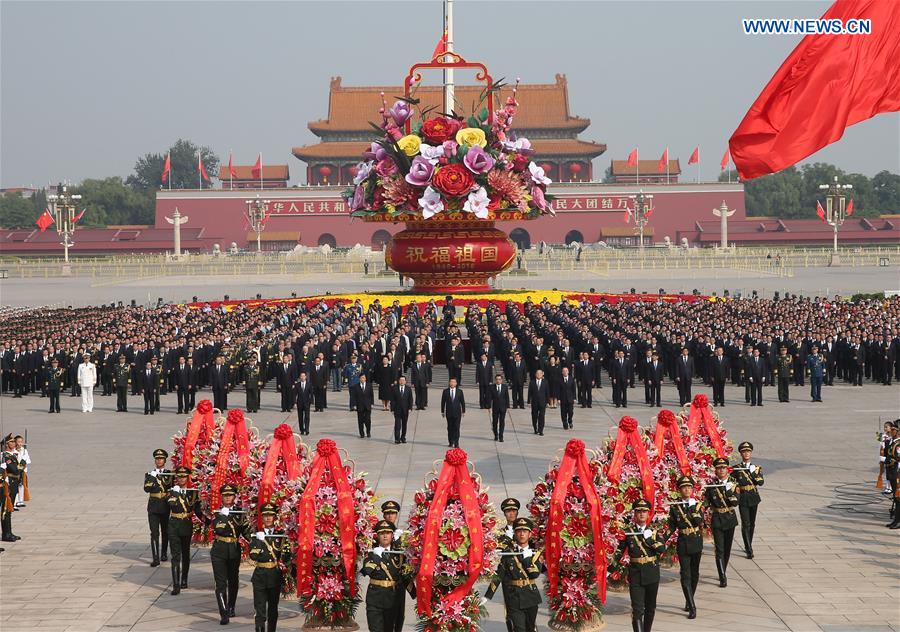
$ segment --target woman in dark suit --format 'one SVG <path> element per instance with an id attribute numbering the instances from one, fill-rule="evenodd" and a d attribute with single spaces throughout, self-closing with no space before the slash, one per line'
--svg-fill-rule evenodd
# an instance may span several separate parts
<path id="1" fill-rule="evenodd" d="M 375 379 L 378 384 L 378 397 L 381 401 L 383 405 L 383 410 L 388 410 L 391 398 L 391 389 L 393 384 L 396 379 L 396 368 L 392 365 L 390 355 L 384 355 L 382 358 L 382 364 L 375 369 Z"/>
<path id="2" fill-rule="evenodd" d="M 560 391 L 560 385 L 562 377 L 561 372 L 562 367 L 557 357 L 554 355 L 549 358 L 546 374 L 549 392 L 549 408 L 557 408 Z"/>

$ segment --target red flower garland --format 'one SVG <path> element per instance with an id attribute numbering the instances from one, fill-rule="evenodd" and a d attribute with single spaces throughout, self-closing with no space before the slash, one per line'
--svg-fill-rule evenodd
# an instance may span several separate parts
<path id="1" fill-rule="evenodd" d="M 249 464 L 250 452 L 250 441 L 243 411 L 239 409 L 231 409 L 228 414 L 226 423 L 223 429 L 212 486 L 210 506 L 213 511 L 219 510 L 221 502 L 220 487 L 224 480 L 233 441 L 235 442 L 242 475 L 246 473 L 246 469 Z"/>
<path id="2" fill-rule="evenodd" d="M 201 430 L 205 430 L 205 438 L 208 442 L 212 437 L 215 430 L 215 421 L 212 414 L 213 408 L 212 403 L 208 400 L 201 400 L 195 410 L 193 417 L 189 422 L 181 462 L 182 466 L 192 467 L 193 451 L 195 447 L 200 439 Z"/>
<path id="3" fill-rule="evenodd" d="M 722 442 L 717 424 L 709 407 L 709 402 L 707 396 L 699 393 L 695 397 L 690 407 L 690 411 L 688 421 L 688 437 L 694 437 L 698 431 L 701 423 L 702 423 L 718 456 L 721 457 L 726 457 L 725 448 Z"/>
<path id="4" fill-rule="evenodd" d="M 300 474 L 300 464 L 292 430 L 287 424 L 281 424 L 275 429 L 274 438 L 268 450 L 261 480 L 258 507 L 260 507 L 268 501 L 273 493 L 274 483 L 279 457 L 283 458 L 288 480 L 295 480 Z"/>
<path id="5" fill-rule="evenodd" d="M 618 483 L 626 450 L 628 445 L 631 445 L 636 455 L 641 474 L 644 499 L 651 504 L 651 513 L 653 508 L 655 495 L 654 488 L 655 484 L 648 455 L 638 433 L 638 421 L 631 417 L 625 415 L 620 421 L 615 443 L 615 449 L 609 467 L 607 475 L 610 480 Z"/>
<path id="6" fill-rule="evenodd" d="M 658 457 L 662 458 L 664 454 L 665 436 L 669 435 L 681 470 L 684 475 L 690 475 L 691 469 L 683 444 L 675 415 L 667 409 L 662 409 L 657 417 L 657 424 L 655 432 L 655 445 Z"/>

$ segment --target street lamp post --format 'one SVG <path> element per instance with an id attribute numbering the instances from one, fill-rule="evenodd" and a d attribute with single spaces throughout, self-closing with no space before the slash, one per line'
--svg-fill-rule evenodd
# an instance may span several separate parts
<path id="1" fill-rule="evenodd" d="M 846 202 L 845 192 L 853 188 L 851 184 L 840 184 L 838 181 L 838 176 L 835 175 L 831 184 L 825 184 L 819 185 L 819 190 L 827 190 L 826 197 L 825 221 L 833 227 L 833 250 L 836 255 L 838 248 L 837 243 L 838 235 L 838 230 L 845 220 Z"/>
<path id="2" fill-rule="evenodd" d="M 72 240 L 75 229 L 75 218 L 76 202 L 81 200 L 81 195 L 68 194 L 67 184 L 59 183 L 55 193 L 48 194 L 47 199 L 51 207 L 57 234 L 61 237 L 64 248 L 64 260 L 67 265 L 69 261 L 68 249 L 75 244 Z"/>
<path id="3" fill-rule="evenodd" d="M 641 189 L 638 194 L 629 196 L 633 201 L 633 206 L 629 212 L 630 216 L 634 221 L 636 229 L 639 235 L 639 246 L 642 252 L 644 248 L 644 229 L 648 222 L 653 210 L 650 203 L 653 199 L 653 195 L 645 195 Z"/>
<path id="4" fill-rule="evenodd" d="M 251 229 L 256 233 L 257 249 L 257 253 L 261 252 L 261 234 L 265 228 L 267 216 L 267 206 L 271 200 L 260 199 L 258 195 L 253 199 L 244 201 L 248 206 L 247 215 Z"/>

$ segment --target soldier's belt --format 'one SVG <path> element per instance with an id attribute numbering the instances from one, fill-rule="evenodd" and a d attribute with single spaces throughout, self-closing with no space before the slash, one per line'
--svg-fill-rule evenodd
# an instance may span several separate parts
<path id="1" fill-rule="evenodd" d="M 691 527 L 689 528 L 685 528 L 679 529 L 679 532 L 683 535 L 691 535 L 696 533 L 700 531 L 698 527 Z"/>
<path id="2" fill-rule="evenodd" d="M 743 486 L 739 486 L 739 489 L 743 491 L 753 491 L 756 489 L 756 485 L 745 485 Z"/>
<path id="3" fill-rule="evenodd" d="M 657 561 L 657 556 L 642 556 L 644 557 L 630 558 L 630 565 L 635 565 L 651 563 Z"/>
<path id="4" fill-rule="evenodd" d="M 535 581 L 528 579 L 523 579 L 521 580 L 513 580 L 508 583 L 513 586 L 523 588 L 521 587 L 535 586 Z"/>
<path id="5" fill-rule="evenodd" d="M 278 566 L 277 562 L 258 562 L 256 565 L 257 568 L 272 569 L 276 568 Z"/>
<path id="6" fill-rule="evenodd" d="M 713 508 L 714 512 L 719 513 L 731 513 L 733 512 L 733 508 L 729 507 L 724 507 L 726 508 Z"/>
<path id="7" fill-rule="evenodd" d="M 185 513 L 170 513 L 170 518 L 181 519 L 185 519 L 189 517 L 191 515 L 187 512 L 183 512 Z"/>
<path id="8" fill-rule="evenodd" d="M 396 582 L 391 580 L 385 580 L 371 579 L 369 583 L 372 585 L 381 587 L 386 588 L 393 588 L 396 586 Z"/>
<path id="9" fill-rule="evenodd" d="M 216 541 L 226 543 L 235 543 L 237 542 L 237 538 L 233 537 L 229 537 L 219 536 L 218 535 L 214 537 Z"/>
<path id="10" fill-rule="evenodd" d="M 19 476 L 21 475 L 12 473 L 7 472 L 7 478 L 11 480 L 17 480 L 21 477 Z"/>
<path id="11" fill-rule="evenodd" d="M 166 492 L 158 492 L 156 493 L 151 493 L 149 494 L 150 498 L 155 498 L 159 499 L 168 497 Z"/>

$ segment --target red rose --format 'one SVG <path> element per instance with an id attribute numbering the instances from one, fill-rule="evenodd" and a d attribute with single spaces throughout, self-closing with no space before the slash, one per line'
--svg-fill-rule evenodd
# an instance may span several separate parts
<path id="1" fill-rule="evenodd" d="M 201 400 L 197 407 L 197 411 L 202 414 L 206 414 L 210 413 L 213 409 L 212 402 L 209 400 Z"/>
<path id="2" fill-rule="evenodd" d="M 458 164 L 451 164 L 436 170 L 432 180 L 432 185 L 447 196 L 458 198 L 466 195 L 471 191 L 475 184 L 474 178 L 469 170 L 462 165 Z"/>
<path id="3" fill-rule="evenodd" d="M 624 504 L 620 502 L 616 502 L 614 509 L 617 514 L 623 514 L 625 510 Z"/>
<path id="4" fill-rule="evenodd" d="M 432 145 L 439 145 L 448 140 L 454 137 L 459 128 L 458 121 L 444 117 L 437 117 L 427 120 L 423 123 L 421 131 L 422 135 L 427 142 Z"/>
<path id="5" fill-rule="evenodd" d="M 425 494 L 422 492 L 416 492 L 414 499 L 417 505 L 421 505 L 425 503 Z"/>
<path id="6" fill-rule="evenodd" d="M 525 170 L 528 166 L 530 162 L 530 157 L 523 154 L 516 153 L 512 161 L 512 166 L 513 170 L 517 172 L 521 172 Z"/>

